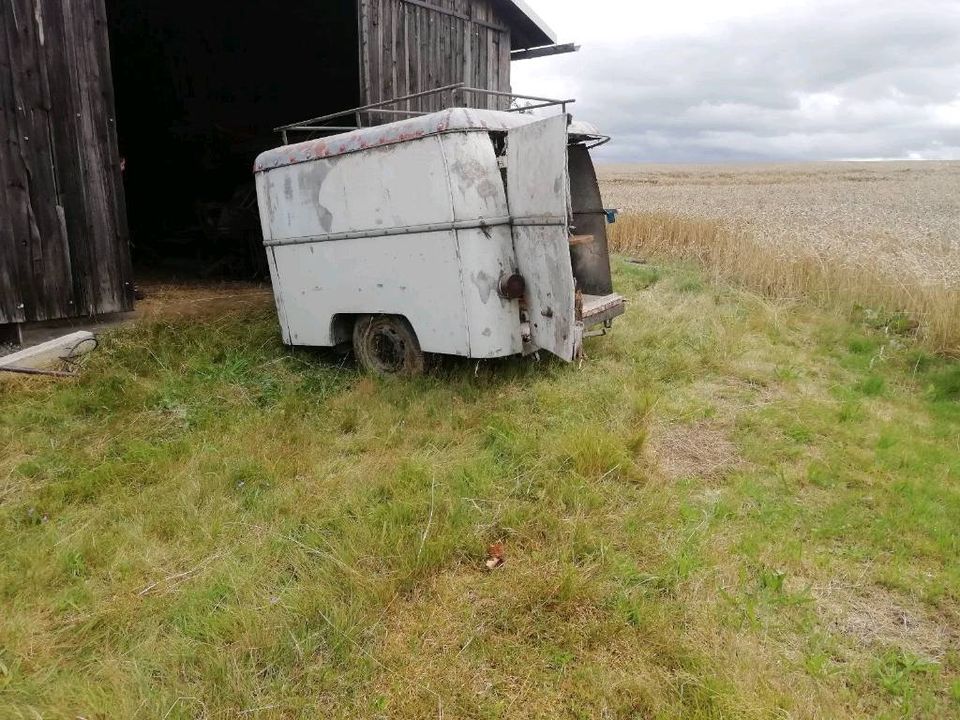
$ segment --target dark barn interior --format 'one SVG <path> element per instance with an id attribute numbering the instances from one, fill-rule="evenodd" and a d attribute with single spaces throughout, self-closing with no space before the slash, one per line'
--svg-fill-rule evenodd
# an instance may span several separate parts
<path id="1" fill-rule="evenodd" d="M 273 128 L 286 122 L 360 105 L 356 0 L 319 3 L 308 0 L 284 3 L 282 9 L 263 3 L 237 3 L 226 0 L 189 1 L 185 0 L 106 0 L 116 106 L 117 128 L 134 262 L 141 272 L 176 271 L 204 275 L 250 275 L 259 272 L 260 232 L 251 167 L 256 154 L 279 143 Z"/>

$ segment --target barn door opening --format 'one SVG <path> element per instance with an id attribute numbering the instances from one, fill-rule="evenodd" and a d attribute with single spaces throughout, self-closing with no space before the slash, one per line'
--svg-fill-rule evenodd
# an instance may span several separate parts
<path id="1" fill-rule="evenodd" d="M 248 277 L 266 269 L 251 166 L 258 154 L 280 142 L 272 128 L 300 119 L 360 104 L 357 0 L 337 0 L 321 3 L 293 0 L 279 8 L 263 3 L 238 3 L 227 0 L 106 0 L 116 101 L 117 126 L 135 263 L 140 274 L 214 275 Z"/>
<path id="2" fill-rule="evenodd" d="M 570 201 L 567 146 L 568 142 L 568 116 L 563 114 L 516 128 L 508 132 L 507 169 L 508 198 L 513 225 L 514 246 L 519 270 L 526 280 L 525 300 L 533 344 L 567 361 L 573 360 L 580 342 L 576 312 L 576 292 L 569 245 Z"/>

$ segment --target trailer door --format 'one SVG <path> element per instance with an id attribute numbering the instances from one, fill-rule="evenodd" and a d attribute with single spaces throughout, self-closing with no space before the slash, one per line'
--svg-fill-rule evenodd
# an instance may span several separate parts
<path id="1" fill-rule="evenodd" d="M 575 289 L 569 245 L 570 198 L 567 145 L 568 116 L 563 114 L 511 130 L 508 135 L 507 178 L 508 197 L 513 226 L 513 239 L 519 272 L 526 280 L 526 302 L 533 344 L 567 361 L 573 360 L 580 342 L 575 309 Z"/>

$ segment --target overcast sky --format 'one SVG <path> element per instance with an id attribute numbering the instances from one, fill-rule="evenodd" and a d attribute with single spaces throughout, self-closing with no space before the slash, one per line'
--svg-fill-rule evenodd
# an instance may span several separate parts
<path id="1" fill-rule="evenodd" d="M 960 159 L 960 0 L 673 0 L 654 2 L 619 0 L 527 0 L 564 42 L 575 41 L 583 46 L 576 54 L 513 63 L 514 91 L 577 98 L 573 113 L 616 137 L 603 151 L 607 160 L 655 162 L 695 162 L 869 158 Z"/>

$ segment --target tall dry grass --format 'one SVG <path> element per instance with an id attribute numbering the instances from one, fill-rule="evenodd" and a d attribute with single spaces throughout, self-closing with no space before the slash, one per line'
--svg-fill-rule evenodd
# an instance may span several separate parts
<path id="1" fill-rule="evenodd" d="M 848 309 L 860 308 L 870 319 L 886 323 L 898 331 L 911 330 L 929 347 L 938 352 L 960 356 L 960 287 L 914 276 L 908 272 L 898 274 L 872 263 L 868 253 L 859 258 L 837 256 L 821 250 L 778 246 L 759 238 L 747 228 L 728 222 L 706 219 L 695 219 L 660 213 L 637 213 L 622 216 L 612 228 L 612 247 L 616 252 L 648 258 L 699 262 L 717 279 L 736 283 L 768 296 L 783 299 L 805 299 L 827 306 Z"/>

